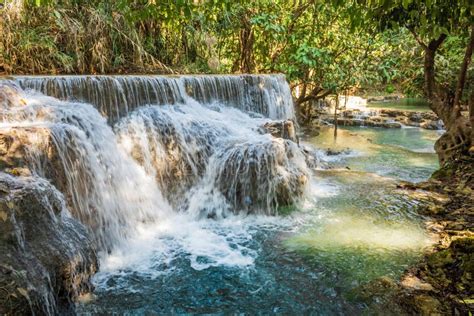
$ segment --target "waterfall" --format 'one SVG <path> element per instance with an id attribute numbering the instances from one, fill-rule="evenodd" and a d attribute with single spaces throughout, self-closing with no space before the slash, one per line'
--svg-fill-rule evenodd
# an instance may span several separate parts
<path id="1" fill-rule="evenodd" d="M 130 76 L 18 76 L 14 79 L 25 89 L 32 89 L 62 100 L 70 100 L 84 102 L 92 104 L 98 109 L 100 113 L 108 118 L 110 122 L 115 122 L 140 106 L 151 104 L 159 105 L 183 103 L 189 97 L 206 104 L 215 103 L 235 107 L 243 111 L 257 113 L 273 119 L 294 119 L 294 111 L 291 93 L 288 85 L 283 75 L 218 75 L 208 76 L 204 75 L 196 76 Z"/>
<path id="2" fill-rule="evenodd" d="M 92 231 L 101 250 L 109 250 L 135 232 L 138 223 L 156 222 L 178 212 L 196 218 L 223 218 L 238 213 L 276 215 L 281 206 L 293 205 L 304 195 L 309 173 L 304 154 L 294 142 L 272 136 L 261 127 L 273 119 L 294 119 L 293 105 L 289 88 L 283 75 L 244 75 L 240 76 L 81 76 L 15 77 L 10 83 L 17 91 L 17 100 L 2 103 L 0 130 L 21 130 L 27 134 L 45 131 L 42 139 L 29 142 L 27 159 L 32 172 L 53 182 L 64 194 L 73 214 Z"/>

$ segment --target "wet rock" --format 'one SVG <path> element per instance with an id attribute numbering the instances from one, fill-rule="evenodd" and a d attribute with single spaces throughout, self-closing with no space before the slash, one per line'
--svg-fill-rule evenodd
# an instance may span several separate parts
<path id="1" fill-rule="evenodd" d="M 392 121 L 382 117 L 377 117 L 361 118 L 353 119 L 342 117 L 344 118 L 337 118 L 337 122 L 339 126 L 364 126 L 368 127 L 391 128 L 401 128 L 402 126 L 400 123 Z M 334 125 L 334 118 L 326 118 L 325 120 L 330 123 Z"/>
<path id="2" fill-rule="evenodd" d="M 444 127 L 441 121 L 437 120 L 429 120 L 420 124 L 420 127 L 425 129 L 432 130 L 440 130 Z"/>
<path id="3" fill-rule="evenodd" d="M 398 185 L 397 183 L 397 188 L 408 190 L 416 190 L 417 188 L 416 184 L 411 182 L 405 181 L 399 181 Z"/>
<path id="4" fill-rule="evenodd" d="M 54 184 L 56 188 L 62 192 L 67 192 L 67 175 L 59 158 L 50 128 L 43 127 L 11 127 L 4 129 L 0 129 L 0 168 L 5 172 L 15 175 L 28 175 L 34 173 L 42 176 L 48 179 Z M 68 202 L 68 206 L 72 207 L 71 197 L 67 196 Z M 73 213 L 77 210 L 71 209 Z"/>
<path id="5" fill-rule="evenodd" d="M 403 126 L 400 123 L 396 122 L 385 122 L 379 127 L 390 128 L 400 128 Z"/>
<path id="6" fill-rule="evenodd" d="M 353 109 L 341 111 L 340 116 L 337 120 L 338 125 L 349 126 L 364 126 L 373 127 L 394 128 L 398 128 L 402 127 L 402 124 L 407 126 L 420 127 L 426 129 L 439 130 L 444 128 L 443 124 L 433 112 L 423 112 L 405 111 L 393 109 L 386 109 L 361 111 Z M 334 117 L 330 114 L 321 116 L 323 120 L 334 125 Z"/>
<path id="7" fill-rule="evenodd" d="M 420 112 L 413 112 L 408 115 L 408 119 L 413 122 L 419 123 L 422 122 L 423 118 Z"/>
<path id="8" fill-rule="evenodd" d="M 0 79 L 0 109 L 5 109 L 9 108 L 13 106 L 24 105 L 26 104 L 25 100 L 22 97 L 22 92 L 20 88 L 10 81 Z"/>
<path id="9" fill-rule="evenodd" d="M 325 150 L 326 154 L 326 155 L 331 156 L 346 154 L 348 154 L 352 151 L 348 148 L 340 149 L 329 148 Z"/>
<path id="10" fill-rule="evenodd" d="M 266 123 L 263 127 L 264 131 L 271 134 L 272 136 L 276 137 L 290 140 L 294 142 L 298 143 L 298 141 L 295 127 L 293 121 L 289 120 L 284 120 L 286 121 L 275 121 Z"/>
<path id="11" fill-rule="evenodd" d="M 214 157 L 220 162 L 215 165 L 215 185 L 230 204 L 232 210 L 251 212 L 264 212 L 268 214 L 276 214 L 278 207 L 291 205 L 295 203 L 303 196 L 308 180 L 308 172 L 305 157 L 300 148 L 292 141 L 280 139 L 275 139 L 271 141 L 258 144 L 245 143 L 226 148 Z"/>
<path id="12" fill-rule="evenodd" d="M 302 145 L 300 145 L 301 153 L 304 155 L 306 164 L 308 168 L 312 169 L 323 166 L 327 166 L 325 163 L 320 160 L 320 155 L 319 151 L 312 148 L 308 146 Z"/>
<path id="13" fill-rule="evenodd" d="M 97 259 L 94 247 L 85 227 L 69 215 L 61 194 L 45 180 L 33 177 L 14 177 L 0 172 L 0 288 L 2 292 L 0 296 L 0 314 L 67 314 L 74 313 L 74 302 L 78 296 L 92 289 L 90 278 L 97 269 Z"/>
<path id="14" fill-rule="evenodd" d="M 412 113 L 413 112 L 393 109 L 382 109 L 381 108 L 380 113 L 385 115 L 389 117 L 406 117 Z"/>
<path id="15" fill-rule="evenodd" d="M 47 159 L 51 158 L 51 136 L 49 130 L 45 128 L 29 127 L 25 128 L 19 127 L 11 127 L 13 128 L 0 129 L 0 168 L 15 167 L 25 167 L 29 165 L 29 157 L 35 153 L 38 158 Z"/>
<path id="16" fill-rule="evenodd" d="M 405 288 L 407 288 L 411 290 L 432 291 L 434 290 L 433 286 L 430 284 L 421 280 L 417 277 L 413 275 L 406 275 L 401 282 L 401 285 Z"/>
<path id="17" fill-rule="evenodd" d="M 414 304 L 413 308 L 416 312 L 417 314 L 424 315 L 440 315 L 442 311 L 442 307 L 440 302 L 439 301 L 439 300 L 432 296 L 426 295 L 420 294 L 422 295 L 415 295 L 413 299 L 413 304 Z"/>

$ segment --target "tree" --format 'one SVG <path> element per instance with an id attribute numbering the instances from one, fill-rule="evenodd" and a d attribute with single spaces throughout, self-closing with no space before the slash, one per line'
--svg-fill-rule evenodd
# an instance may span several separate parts
<path id="1" fill-rule="evenodd" d="M 252 31 L 252 65 L 257 72 L 281 72 L 286 74 L 295 97 L 295 106 L 301 123 L 310 123 L 315 109 L 314 104 L 332 94 L 341 94 L 345 91 L 358 86 L 365 74 L 373 47 L 374 41 L 366 32 L 360 31 L 356 33 L 350 31 L 350 20 L 345 9 L 338 9 L 325 2 L 310 0 L 297 0 L 293 1 L 260 1 L 252 7 L 250 17 L 250 27 Z"/>
<path id="2" fill-rule="evenodd" d="M 374 1 L 353 1 L 350 9 L 354 12 L 352 22 L 355 28 L 365 24 L 369 21 L 376 21 L 375 25 L 380 32 L 391 28 L 407 28 L 424 51 L 424 92 L 430 103 L 431 108 L 440 118 L 446 127 L 446 132 L 436 143 L 435 147 L 442 165 L 446 164 L 466 155 L 474 143 L 474 136 L 471 123 L 473 119 L 472 106 L 468 118 L 462 112 L 462 100 L 469 99 L 472 105 L 474 97 L 472 88 L 466 89 L 466 84 L 474 46 L 474 5 L 468 0 L 451 1 L 439 0 L 397 0 L 393 1 L 381 0 Z M 437 77 L 436 56 L 441 47 L 449 38 L 456 35 L 466 38 L 464 58 L 458 67 L 456 83 L 451 85 L 449 81 L 439 82 Z M 471 95 L 466 97 L 466 90 L 470 91 Z"/>

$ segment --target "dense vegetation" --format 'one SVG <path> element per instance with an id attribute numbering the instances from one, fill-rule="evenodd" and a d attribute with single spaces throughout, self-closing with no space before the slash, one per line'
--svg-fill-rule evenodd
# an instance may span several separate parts
<path id="1" fill-rule="evenodd" d="M 431 40 L 443 38 L 433 53 L 432 74 L 434 80 L 447 91 L 459 90 L 459 66 L 465 64 L 462 87 L 455 103 L 466 104 L 472 83 L 472 68 L 469 62 L 463 63 L 467 54 L 465 48 L 470 36 L 469 26 L 472 22 L 472 6 L 466 1 L 423 0 L 377 1 L 260 0 L 254 1 L 209 0 L 205 1 L 177 0 L 160 1 L 150 0 L 119 0 L 115 1 L 93 0 L 1 0 L 0 39 L 0 72 L 8 74 L 107 73 L 254 73 L 282 72 L 286 74 L 295 96 L 296 104 L 303 119 L 310 120 L 314 102 L 331 94 L 348 94 L 356 90 L 373 89 L 389 92 L 398 91 L 412 95 L 431 94 L 422 85 L 427 82 L 424 58 Z"/>

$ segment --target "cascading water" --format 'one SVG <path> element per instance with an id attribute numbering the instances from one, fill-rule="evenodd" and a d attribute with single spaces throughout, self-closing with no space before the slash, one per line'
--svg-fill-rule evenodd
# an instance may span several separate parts
<path id="1" fill-rule="evenodd" d="M 257 118 L 253 119 L 243 112 L 233 108 L 213 106 L 209 108 L 189 98 L 187 103 L 177 106 L 147 107 L 137 110 L 116 125 L 116 130 L 121 144 L 129 154 L 144 166 L 148 174 L 154 174 L 169 201 L 179 209 L 188 211 L 204 217 L 225 216 L 230 212 L 244 211 L 251 213 L 275 214 L 279 205 L 286 205 L 294 203 L 303 195 L 308 173 L 304 157 L 295 143 L 282 139 L 276 139 L 268 134 L 262 134 L 260 129 L 269 119 Z"/>
<path id="2" fill-rule="evenodd" d="M 308 173 L 304 157 L 295 144 L 263 133 L 262 126 L 269 121 L 267 117 L 286 119 L 294 116 L 288 87 L 282 76 L 250 76 L 144 77 L 70 76 L 66 77 L 18 77 L 15 82 L 28 91 L 21 94 L 21 101 L 9 106 L 4 106 L 2 128 L 40 127 L 48 130 L 59 163 L 52 168 L 39 161 L 38 155 L 29 154 L 31 168 L 39 175 L 49 178 L 64 190 L 75 215 L 92 230 L 101 249 L 110 250 L 116 243 L 133 234 L 137 223 L 154 222 L 170 213 L 170 204 L 177 210 L 199 217 L 222 217 L 238 212 L 275 214 L 280 206 L 295 203 L 303 195 Z M 90 102 L 115 124 L 115 132 L 94 107 L 77 101 Z M 48 146 L 43 143 L 40 147 L 33 145 L 27 152 L 32 153 Z M 50 172 L 57 167 L 62 168 L 62 172 Z M 251 116 L 242 111 L 257 113 Z M 44 96 L 41 92 L 58 98 Z"/>
<path id="3" fill-rule="evenodd" d="M 149 177 L 136 162 L 119 149 L 115 140 L 115 136 L 103 117 L 90 105 L 79 103 L 64 102 L 38 93 L 30 92 L 22 96 L 24 102 L 17 107 L 10 107 L 2 112 L 3 122 L 2 129 L 41 128 L 49 130 L 51 139 L 40 139 L 27 149 L 29 153 L 39 152 L 38 147 L 45 148 L 45 141 L 53 142 L 59 163 L 61 170 L 53 181 L 58 186 L 63 185 L 75 216 L 92 229 L 100 249 L 109 249 L 112 245 L 126 236 L 136 222 L 154 219 L 159 215 L 156 211 L 157 207 L 162 212 L 167 210 L 167 205 L 162 198 L 161 193 L 153 178 Z M 29 155 L 33 159 L 30 161 L 31 167 L 38 175 L 46 177 L 51 173 L 51 168 L 44 168 L 44 163 L 40 163 L 33 157 L 39 157 L 38 153 Z"/>
<path id="4" fill-rule="evenodd" d="M 37 77 L 20 76 L 15 79 L 24 89 L 32 89 L 63 100 L 74 100 L 94 104 L 102 114 L 108 118 L 110 122 L 115 122 L 125 116 L 136 108 L 148 104 L 161 105 L 185 103 L 190 97 L 203 104 L 210 104 L 214 102 L 224 105 L 235 107 L 243 111 L 257 113 L 272 119 L 294 119 L 294 111 L 291 93 L 288 85 L 283 75 L 219 75 L 203 76 L 103 76 L 59 76 Z"/>

